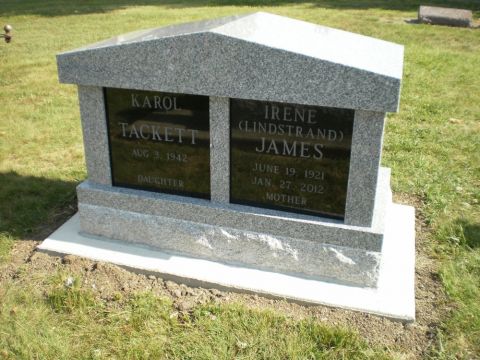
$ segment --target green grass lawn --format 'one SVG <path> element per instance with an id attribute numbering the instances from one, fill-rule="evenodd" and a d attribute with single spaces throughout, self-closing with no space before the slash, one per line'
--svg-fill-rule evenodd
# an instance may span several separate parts
<path id="1" fill-rule="evenodd" d="M 52 284 L 45 300 L 31 288 L 6 292 L 4 305 L 0 316 L 2 333 L 16 335 L 9 338 L 0 339 L 0 347 L 19 358 L 71 359 L 75 358 L 96 359 L 147 359 L 299 359 L 363 359 L 373 357 L 380 359 L 388 359 L 388 355 L 378 350 L 370 349 L 364 341 L 350 331 L 335 327 L 328 327 L 311 320 L 293 321 L 277 312 L 248 310 L 238 304 L 221 306 L 210 304 L 198 306 L 188 315 L 177 315 L 173 310 L 171 301 L 146 293 L 140 293 L 127 299 L 118 308 L 107 308 L 104 303 L 96 303 L 92 295 L 75 287 L 66 291 L 61 281 L 58 285 Z M 16 305 L 14 315 L 10 309 Z"/>
<path id="2" fill-rule="evenodd" d="M 55 54 L 130 31 L 234 14 L 262 10 L 366 35 L 406 45 L 400 113 L 388 115 L 382 164 L 392 168 L 393 191 L 416 200 L 428 226 L 429 249 L 441 265 L 440 277 L 456 308 L 450 316 L 444 318 L 430 352 L 433 358 L 480 358 L 480 30 L 408 24 L 406 20 L 416 18 L 418 1 L 361 1 L 213 0 L 70 1 L 24 1 L 4 0 L 0 5 L 0 24 L 9 23 L 15 28 L 12 44 L 0 44 L 0 262 L 8 263 L 11 246 L 15 241 L 38 236 L 40 229 L 53 222 L 75 204 L 75 186 L 86 177 L 76 87 L 58 84 Z M 12 283 L 0 291 L 0 356 L 16 358 L 159 358 L 290 358 L 387 358 L 396 356 L 387 349 L 369 348 L 363 339 L 351 331 L 318 324 L 314 320 L 294 321 L 277 312 L 258 312 L 234 305 L 207 305 L 196 308 L 191 316 L 181 321 L 168 316 L 171 306 L 168 301 L 146 294 L 131 298 L 115 311 L 107 312 L 90 293 L 59 287 L 53 282 L 49 284 Z M 428 1 L 435 4 L 473 9 L 475 18 L 480 17 L 480 1 Z M 141 347 L 141 340 L 150 337 L 156 341 L 147 349 Z M 15 320 L 8 314 L 13 307 L 17 311 Z M 241 339 L 255 346 L 243 348 Z M 212 314 L 222 320 L 212 322 Z M 95 324 L 95 331 L 86 331 Z"/>

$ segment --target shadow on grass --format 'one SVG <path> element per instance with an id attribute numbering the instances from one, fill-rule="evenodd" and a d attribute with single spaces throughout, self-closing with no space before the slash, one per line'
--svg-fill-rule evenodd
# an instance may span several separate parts
<path id="1" fill-rule="evenodd" d="M 121 0 L 117 1 L 109 0 L 76 1 L 62 0 L 39 1 L 31 0 L 27 1 L 7 0 L 0 7 L 0 16 L 5 17 L 19 15 L 36 15 L 48 17 L 89 14 L 96 13 L 103 13 L 134 6 L 163 6 L 169 8 L 177 8 L 215 6 L 273 6 L 305 4 L 312 8 L 351 9 L 376 9 L 406 11 L 417 11 L 420 4 L 469 9 L 475 11 L 480 11 L 480 2 L 468 0 L 431 0 L 427 1 L 409 0 L 315 0 L 308 1 L 288 0 L 166 0 Z"/>
<path id="2" fill-rule="evenodd" d="M 27 238 L 39 240 L 48 235 L 60 221 L 63 221 L 76 211 L 76 194 L 75 189 L 78 183 L 73 181 L 66 181 L 30 176 L 24 176 L 14 172 L 0 173 L 0 232 L 15 238 Z"/>
<path id="3" fill-rule="evenodd" d="M 463 234 L 463 238 L 464 244 L 473 249 L 480 248 L 480 223 L 473 223 L 468 221 L 464 219 L 458 219 L 455 223 L 461 230 Z"/>

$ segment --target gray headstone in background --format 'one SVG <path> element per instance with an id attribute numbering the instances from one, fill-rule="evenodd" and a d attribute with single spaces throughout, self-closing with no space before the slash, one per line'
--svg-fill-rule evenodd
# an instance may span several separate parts
<path id="1" fill-rule="evenodd" d="M 420 23 L 424 23 L 436 25 L 444 25 L 462 27 L 471 27 L 472 23 L 472 11 L 463 9 L 446 8 L 440 7 L 424 6 L 420 6 L 418 14 L 418 20 Z"/>

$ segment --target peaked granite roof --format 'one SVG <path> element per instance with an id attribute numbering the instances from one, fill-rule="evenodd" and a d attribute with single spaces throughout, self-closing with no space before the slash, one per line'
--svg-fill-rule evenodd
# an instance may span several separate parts
<path id="1" fill-rule="evenodd" d="M 403 46 L 364 36 L 267 13 L 258 13 L 235 16 L 133 32 L 57 55 L 60 82 L 84 85 L 126 88 L 286 102 L 377 111 L 397 111 L 403 64 Z"/>

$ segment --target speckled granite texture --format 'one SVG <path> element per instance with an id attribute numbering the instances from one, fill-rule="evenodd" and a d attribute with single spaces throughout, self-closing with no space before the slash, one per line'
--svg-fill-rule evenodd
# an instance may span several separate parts
<path id="1" fill-rule="evenodd" d="M 372 220 L 372 228 L 382 229 L 382 234 L 385 230 L 385 224 L 386 214 L 388 207 L 392 202 L 393 196 L 390 184 L 391 174 L 391 169 L 387 168 L 381 167 L 378 174 L 378 179 L 376 187 L 376 195 L 375 199 L 373 215 Z"/>
<path id="2" fill-rule="evenodd" d="M 229 98 L 210 97 L 210 136 L 211 142 L 210 149 L 211 195 L 211 201 L 218 202 L 228 203 L 230 191 L 229 189 L 230 183 L 230 143 Z"/>
<path id="3" fill-rule="evenodd" d="M 156 248 L 203 258 L 298 275 L 375 288 L 378 275 L 378 267 L 380 263 L 386 210 L 391 202 L 391 193 L 389 185 L 390 170 L 382 168 L 377 186 L 377 198 L 373 223 L 371 228 L 348 226 L 337 221 L 304 215 L 230 204 L 216 203 L 205 200 L 129 189 L 117 188 L 86 182 L 78 186 L 80 223 L 82 231 L 88 234 L 148 245 Z"/>
<path id="4" fill-rule="evenodd" d="M 187 221 L 268 234 L 302 239 L 330 245 L 343 246 L 371 251 L 380 251 L 384 232 L 383 213 L 376 214 L 372 227 L 359 227 L 346 225 L 339 221 L 319 217 L 232 204 L 214 203 L 207 200 L 122 188 L 115 188 L 84 182 L 77 189 L 79 204 L 91 205 L 144 214 L 169 217 Z M 381 172 L 383 180 L 378 182 L 378 186 L 388 187 L 385 189 L 377 189 L 379 200 L 378 210 L 385 210 L 385 203 L 391 203 L 391 194 L 389 188 L 389 171 Z"/>
<path id="5" fill-rule="evenodd" d="M 397 111 L 403 63 L 403 46 L 372 38 L 267 13 L 255 13 L 247 15 L 173 26 L 127 34 L 99 43 L 57 55 L 59 78 L 62 83 L 161 91 L 235 98 L 251 99 L 368 110 L 380 112 Z"/>
<path id="6" fill-rule="evenodd" d="M 131 33 L 59 55 L 57 59 L 60 82 L 78 84 L 88 177 L 78 188 L 80 226 L 83 233 L 148 245 L 163 250 L 227 263 L 366 287 L 376 287 L 385 231 L 385 218 L 392 201 L 390 186 L 390 170 L 380 167 L 385 112 L 398 110 L 404 46 L 267 13 L 256 13 Z M 346 209 L 344 221 L 239 205 L 229 203 L 230 185 L 230 135 L 229 98 L 248 99 L 355 109 L 355 115 Z M 210 142 L 211 201 L 111 186 L 111 174 L 103 92 L 102 87 L 124 88 L 210 96 Z"/>
<path id="7" fill-rule="evenodd" d="M 372 222 L 377 184 L 378 170 L 380 165 L 384 122 L 384 113 L 357 110 L 355 114 L 345 216 L 345 224 L 350 225 L 369 227 Z M 107 132 L 102 87 L 79 86 L 79 96 L 87 167 L 89 180 L 96 183 L 111 185 L 111 176 Z M 210 147 L 211 165 L 211 200 L 228 204 L 230 191 L 230 155 L 229 98 L 210 97 L 210 119 L 211 143 Z"/>
<path id="8" fill-rule="evenodd" d="M 106 207 L 92 205 L 80 204 L 79 209 L 81 229 L 89 234 L 104 236 L 110 238 L 148 245 L 160 249 L 212 260 L 219 260 L 226 263 L 243 265 L 319 279 L 334 279 L 339 282 L 372 287 L 376 285 L 381 255 L 378 252 L 321 244 L 296 238 L 269 235 L 250 231 L 242 231 L 233 228 L 214 226 L 162 216 L 142 214 Z"/>
<path id="9" fill-rule="evenodd" d="M 101 87 L 79 86 L 78 91 L 82 124 L 83 136 L 88 179 L 93 182 L 100 184 L 111 185 L 111 172 L 109 154 L 107 129 L 103 91 Z"/>
<path id="10" fill-rule="evenodd" d="M 345 223 L 349 225 L 364 226 L 370 226 L 373 218 L 378 176 L 379 172 L 382 148 L 384 121 L 385 114 L 381 113 L 362 111 L 357 110 L 355 113 L 352 142 L 348 185 L 345 216 Z"/>

